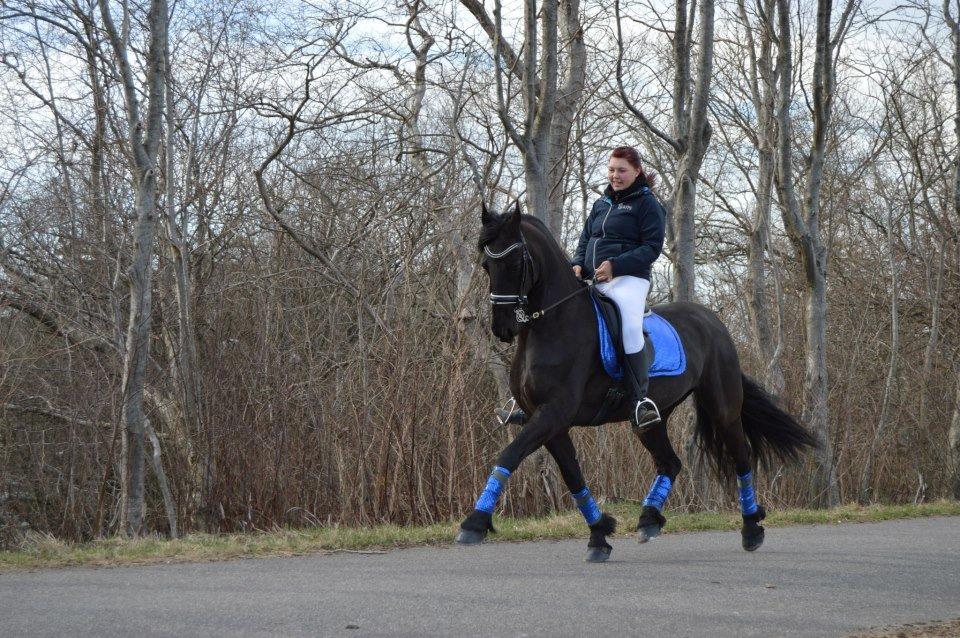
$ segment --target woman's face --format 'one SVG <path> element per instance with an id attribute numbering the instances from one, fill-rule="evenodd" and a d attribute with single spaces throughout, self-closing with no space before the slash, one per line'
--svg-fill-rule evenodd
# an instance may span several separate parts
<path id="1" fill-rule="evenodd" d="M 635 168 L 625 159 L 621 158 L 611 157 L 608 164 L 608 179 L 614 191 L 619 191 L 625 189 L 631 186 L 640 174 L 640 171 Z"/>

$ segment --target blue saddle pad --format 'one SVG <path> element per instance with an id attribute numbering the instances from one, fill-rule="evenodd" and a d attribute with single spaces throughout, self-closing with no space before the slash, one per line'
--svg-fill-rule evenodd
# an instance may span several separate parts
<path id="1" fill-rule="evenodd" d="M 647 333 L 654 347 L 655 359 L 649 371 L 650 377 L 661 376 L 673 376 L 682 374 L 686 368 L 686 360 L 684 348 L 676 329 L 663 317 L 654 313 L 644 317 L 644 329 Z"/>
<path id="2" fill-rule="evenodd" d="M 651 313 L 644 317 L 644 329 L 654 348 L 655 359 L 649 371 L 649 377 L 681 375 L 685 370 L 686 361 L 684 348 L 677 332 L 669 322 L 659 315 Z M 602 363 L 607 374 L 616 380 L 621 380 L 623 375 L 622 365 L 617 356 L 617 350 L 596 299 L 592 297 L 598 326 L 598 333 Z"/>

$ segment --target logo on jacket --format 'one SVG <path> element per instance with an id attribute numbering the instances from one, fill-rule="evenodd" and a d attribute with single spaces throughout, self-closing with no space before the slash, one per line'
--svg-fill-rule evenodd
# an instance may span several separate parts
<path id="1" fill-rule="evenodd" d="M 630 205 L 625 203 L 622 203 L 617 206 L 617 210 L 630 210 L 631 206 Z"/>

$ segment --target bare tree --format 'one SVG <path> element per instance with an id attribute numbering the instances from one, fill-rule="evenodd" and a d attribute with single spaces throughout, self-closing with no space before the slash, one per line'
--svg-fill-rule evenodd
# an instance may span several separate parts
<path id="1" fill-rule="evenodd" d="M 776 121 L 774 117 L 777 97 L 777 75 L 780 70 L 774 64 L 774 53 L 776 1 L 765 0 L 757 5 L 759 41 L 757 43 L 747 13 L 745 0 L 739 0 L 738 13 L 745 29 L 750 74 L 748 86 L 757 119 L 756 131 L 753 136 L 758 153 L 756 188 L 756 202 L 749 229 L 748 276 L 747 295 L 751 321 L 762 358 L 768 363 L 764 375 L 771 392 L 780 395 L 785 385 L 780 358 L 783 337 L 777 338 L 773 330 L 771 303 L 779 304 L 779 300 L 771 300 L 766 263 L 770 234 L 770 217 L 773 199 L 773 187 L 775 167 Z"/>
<path id="2" fill-rule="evenodd" d="M 812 484 L 816 502 L 830 508 L 840 500 L 830 430 L 828 406 L 829 387 L 826 363 L 827 334 L 827 250 L 823 240 L 821 191 L 830 122 L 836 86 L 836 52 L 847 32 L 857 5 L 856 0 L 848 0 L 835 30 L 832 29 L 832 0 L 818 0 L 812 94 L 813 137 L 805 169 L 805 181 L 801 197 L 796 193 L 793 157 L 793 123 L 790 111 L 793 96 L 792 85 L 794 63 L 790 0 L 778 0 L 778 34 L 779 100 L 776 117 L 778 126 L 776 178 L 783 221 L 798 260 L 802 264 L 806 285 L 804 293 L 804 315 L 806 338 L 803 418 L 818 438 L 820 446 L 814 453 L 815 469 Z"/>
<path id="3" fill-rule="evenodd" d="M 666 206 L 670 220 L 668 231 L 669 254 L 673 268 L 673 299 L 687 301 L 696 299 L 695 278 L 696 229 L 695 223 L 696 191 L 701 169 L 712 134 L 712 128 L 707 118 L 713 67 L 715 2 L 711 0 L 690 3 L 686 0 L 676 1 L 672 45 L 674 74 L 672 97 L 672 135 L 662 130 L 636 106 L 627 92 L 623 79 L 624 41 L 619 0 L 614 1 L 618 49 L 616 72 L 619 94 L 622 102 L 649 132 L 671 148 L 676 157 L 676 170 L 671 198 Z M 691 64 L 694 38 L 699 24 L 699 44 L 695 69 Z"/>
<path id="4" fill-rule="evenodd" d="M 147 107 L 144 114 L 133 67 L 129 57 L 130 45 L 114 24 L 109 0 L 99 0 L 101 17 L 110 43 L 123 90 L 129 136 L 127 141 L 136 196 L 134 207 L 136 218 L 132 261 L 128 273 L 130 292 L 129 316 L 123 363 L 124 465 L 123 481 L 125 486 L 124 532 L 134 537 L 141 533 L 144 517 L 144 448 L 145 428 L 144 397 L 152 318 L 152 259 L 157 223 L 157 159 L 162 139 L 165 99 L 165 57 L 168 35 L 168 9 L 166 0 L 151 0 L 147 21 L 149 43 L 144 62 L 146 71 Z"/>
<path id="5" fill-rule="evenodd" d="M 461 0 L 462 4 L 473 14 L 491 41 L 498 105 L 497 112 L 506 131 L 523 156 L 529 212 L 542 219 L 557 237 L 561 235 L 570 135 L 583 92 L 586 66 L 586 52 L 580 20 L 580 0 L 545 0 L 538 9 L 536 0 L 524 0 L 524 39 L 518 55 L 503 34 L 501 0 L 496 0 L 492 20 L 479 0 Z M 521 126 L 510 113 L 511 78 L 519 81 L 524 118 Z"/>
<path id="6" fill-rule="evenodd" d="M 951 62 L 952 77 L 954 92 L 954 115 L 953 113 L 955 139 L 960 140 L 960 23 L 960 2 L 955 3 L 957 17 L 952 14 L 949 0 L 943 0 L 943 16 L 950 30 L 953 47 Z M 948 437 L 948 444 L 950 452 L 950 463 L 952 467 L 952 494 L 954 498 L 960 498 L 960 375 L 959 373 L 953 412 Z M 956 150 L 953 160 L 952 181 L 952 209 L 954 220 L 960 220 L 960 150 Z"/>

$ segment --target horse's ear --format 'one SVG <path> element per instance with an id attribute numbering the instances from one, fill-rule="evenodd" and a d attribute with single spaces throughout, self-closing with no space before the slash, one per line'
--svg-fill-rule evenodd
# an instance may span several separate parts
<path id="1" fill-rule="evenodd" d="M 490 212 L 487 207 L 485 201 L 481 201 L 481 222 L 483 225 L 487 225 L 491 223 L 497 217 Z"/>
<path id="2" fill-rule="evenodd" d="M 521 218 L 521 212 L 520 203 L 518 199 L 516 202 L 508 224 L 509 228 L 519 230 Z"/>
<path id="3" fill-rule="evenodd" d="M 517 201 L 511 214 L 506 226 L 507 232 L 513 234 L 518 233 L 520 229 L 521 215 L 520 203 Z"/>

